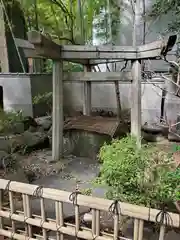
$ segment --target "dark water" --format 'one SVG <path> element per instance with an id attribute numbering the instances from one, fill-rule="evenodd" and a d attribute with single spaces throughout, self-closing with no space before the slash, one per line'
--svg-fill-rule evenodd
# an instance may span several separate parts
<path id="1" fill-rule="evenodd" d="M 73 192 L 78 184 L 80 190 L 86 189 L 92 187 L 92 185 L 91 181 L 95 179 L 99 172 L 99 165 L 97 161 L 86 158 L 72 158 L 63 171 L 57 176 L 50 176 L 44 177 L 32 183 L 35 184 L 40 185 L 45 187 L 58 189 Z M 47 213 L 47 217 L 53 218 L 55 217 L 55 213 L 54 202 L 50 200 L 45 200 L 45 209 Z M 65 217 L 67 217 L 74 216 L 74 207 L 72 204 L 68 204 L 64 203 L 63 205 L 64 209 L 63 208 Z M 36 199 L 32 201 L 32 206 L 33 212 L 36 212 L 36 214 L 40 214 L 40 204 L 38 199 Z M 94 193 L 96 196 L 103 197 L 104 193 L 102 189 L 96 189 L 95 188 Z M 88 212 L 90 208 L 80 207 L 80 212 Z"/>

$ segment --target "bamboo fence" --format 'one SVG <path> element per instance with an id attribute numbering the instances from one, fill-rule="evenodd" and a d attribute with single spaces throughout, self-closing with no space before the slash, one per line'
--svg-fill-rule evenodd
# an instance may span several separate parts
<path id="1" fill-rule="evenodd" d="M 108 240 L 127 239 L 119 236 L 119 222 L 122 216 L 128 216 L 134 219 L 134 233 L 133 240 L 143 240 L 143 230 L 145 221 L 154 222 L 154 223 L 158 221 L 160 226 L 159 235 L 159 240 L 164 240 L 166 227 L 171 227 L 180 229 L 180 217 L 178 214 L 165 212 L 155 209 L 143 207 L 126 203 L 93 197 L 80 194 L 76 191 L 72 193 L 64 191 L 49 188 L 45 188 L 40 186 L 22 183 L 8 180 L 0 179 L 0 235 L 12 239 L 23 240 L 44 239 L 48 239 L 48 231 L 56 232 L 56 240 L 63 240 L 65 236 L 75 237 L 76 239 L 99 240 Z M 100 224 L 100 212 L 103 211 L 109 212 L 110 208 L 113 215 L 114 227 L 112 234 L 102 231 Z M 92 221 L 91 228 L 81 227 L 79 208 L 81 205 L 92 209 Z M 74 204 L 75 214 L 75 220 L 74 224 L 67 223 L 64 221 L 63 210 L 63 203 L 69 203 Z M 46 218 L 45 207 L 44 203 L 45 199 L 53 200 L 55 203 L 55 219 L 50 219 Z M 40 202 L 41 213 L 40 217 L 31 213 L 31 207 L 30 202 L 33 197 L 39 198 Z M 15 208 L 15 194 L 22 196 L 23 206 L 23 211 L 17 211 Z M 8 200 L 9 207 L 3 207 L 3 197 L 5 193 L 8 194 L 9 202 Z M 37 227 L 43 231 L 41 235 L 34 234 L 32 228 Z M 24 224 L 24 231 L 16 229 L 16 223 L 18 222 Z M 6 227 L 3 220 L 8 219 L 11 221 L 11 227 Z M 168 222 L 166 218 L 170 219 Z"/>

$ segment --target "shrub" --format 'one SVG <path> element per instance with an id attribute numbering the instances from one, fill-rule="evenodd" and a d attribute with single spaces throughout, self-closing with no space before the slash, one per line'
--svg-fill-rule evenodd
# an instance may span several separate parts
<path id="1" fill-rule="evenodd" d="M 39 94 L 33 98 L 33 105 L 42 104 L 47 104 L 48 108 L 48 113 L 51 112 L 52 108 L 52 92 L 47 92 L 43 94 Z"/>
<path id="2" fill-rule="evenodd" d="M 180 169 L 174 170 L 174 163 L 172 157 L 167 153 L 163 152 L 159 152 L 157 148 L 153 145 L 145 144 L 139 150 L 136 146 L 136 139 L 132 137 L 128 136 L 119 140 L 113 140 L 110 145 L 105 144 L 100 150 L 99 158 L 102 162 L 100 177 L 97 179 L 100 184 L 107 186 L 107 197 L 111 199 L 116 199 L 134 204 L 149 206 L 159 208 L 163 204 L 168 204 L 173 202 L 179 198 L 178 186 L 180 182 Z"/>

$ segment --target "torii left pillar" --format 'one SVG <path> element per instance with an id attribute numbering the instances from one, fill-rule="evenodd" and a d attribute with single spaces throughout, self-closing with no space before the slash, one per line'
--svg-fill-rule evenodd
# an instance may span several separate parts
<path id="1" fill-rule="evenodd" d="M 53 100 L 52 119 L 52 161 L 56 161 L 60 160 L 63 156 L 63 129 L 64 125 L 63 106 L 63 63 L 62 59 L 57 61 L 53 61 Z"/>

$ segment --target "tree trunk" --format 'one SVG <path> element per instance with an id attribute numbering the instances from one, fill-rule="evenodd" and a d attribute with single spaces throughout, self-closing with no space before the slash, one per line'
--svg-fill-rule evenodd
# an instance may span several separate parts
<path id="1" fill-rule="evenodd" d="M 116 81 L 114 83 L 116 99 L 117 111 L 117 116 L 120 122 L 121 119 L 122 121 L 121 108 L 120 91 L 119 87 L 119 83 L 120 82 Z M 113 45 L 113 41 L 112 26 L 111 9 L 110 0 L 107 0 L 107 6 L 108 20 L 109 36 L 109 43 Z M 114 72 L 116 71 L 116 63 L 112 63 L 111 66 L 111 71 Z"/>
<path id="2" fill-rule="evenodd" d="M 24 14 L 18 1 L 13 1 L 13 5 L 12 3 L 6 4 L 6 11 L 5 15 L 6 23 L 6 36 L 8 48 L 9 68 L 9 72 L 24 72 L 24 68 L 27 73 L 28 71 L 28 62 L 24 54 L 23 50 L 19 48 L 17 49 L 14 37 L 25 39 L 27 40 L 27 28 L 25 20 Z M 10 22 L 11 26 L 8 26 Z M 8 15 L 8 20 L 7 18 Z"/>

